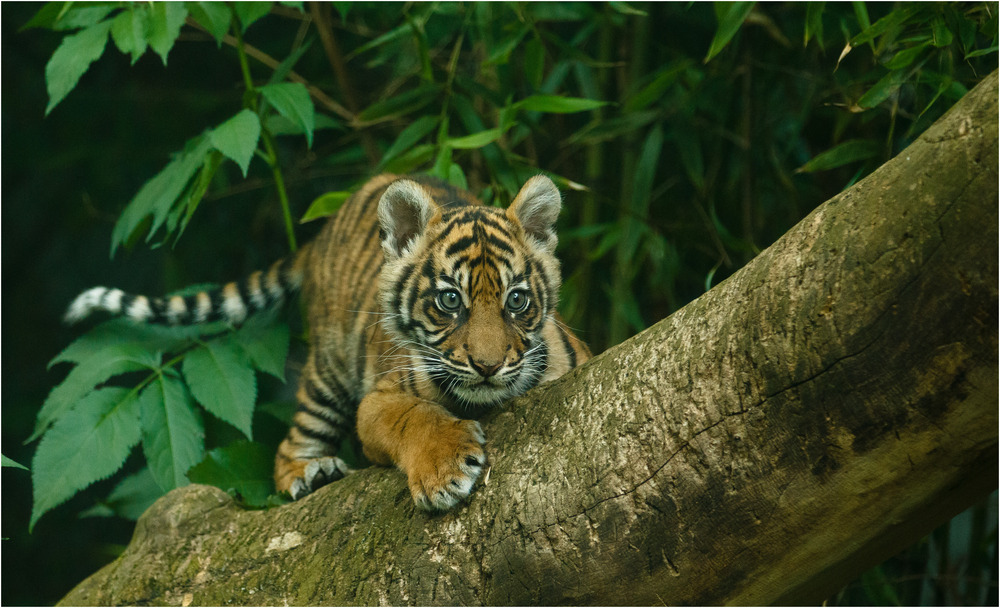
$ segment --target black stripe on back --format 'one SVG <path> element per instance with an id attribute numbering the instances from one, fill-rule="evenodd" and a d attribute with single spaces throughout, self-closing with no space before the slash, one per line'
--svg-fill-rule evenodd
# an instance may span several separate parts
<path id="1" fill-rule="evenodd" d="M 570 367 L 575 368 L 577 364 L 577 359 L 575 349 L 573 348 L 567 332 L 559 323 L 555 323 L 562 340 L 563 345 L 570 359 Z"/>

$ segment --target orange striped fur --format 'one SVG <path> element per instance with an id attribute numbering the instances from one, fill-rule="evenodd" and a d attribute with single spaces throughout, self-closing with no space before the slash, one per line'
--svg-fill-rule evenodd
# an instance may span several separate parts
<path id="1" fill-rule="evenodd" d="M 290 291 L 301 287 L 308 307 L 310 348 L 297 395 L 299 406 L 288 434 L 275 455 L 275 483 L 297 499 L 346 474 L 349 470 L 336 456 L 342 441 L 356 431 L 366 456 L 375 463 L 400 467 L 405 472 L 416 505 L 427 510 L 451 509 L 470 493 L 486 462 L 483 431 L 476 421 L 464 419 L 559 376 L 590 357 L 587 347 L 559 322 L 555 312 L 560 282 L 554 227 L 561 203 L 557 188 L 543 175 L 529 180 L 507 210 L 484 206 L 469 193 L 432 178 L 383 175 L 371 179 L 330 219 L 318 237 L 295 256 L 218 290 L 164 301 L 97 287 L 84 293 L 72 304 L 66 318 L 74 321 L 100 309 L 144 322 L 194 323 L 221 318 L 237 324 L 255 312 L 282 302 Z"/>

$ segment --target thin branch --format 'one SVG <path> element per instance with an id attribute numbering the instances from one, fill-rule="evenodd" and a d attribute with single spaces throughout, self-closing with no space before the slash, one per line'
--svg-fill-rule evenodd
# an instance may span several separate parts
<path id="1" fill-rule="evenodd" d="M 334 37 L 331 19 L 331 9 L 329 4 L 316 2 L 309 2 L 310 11 L 325 52 L 346 102 L 356 121 L 360 106 L 344 62 L 343 56 Z M 380 155 L 370 135 L 366 131 L 361 131 L 361 144 L 369 160 L 373 164 L 377 163 Z"/>
<path id="2" fill-rule="evenodd" d="M 309 93 L 319 104 L 331 112 L 353 124 L 356 119 L 355 114 L 329 97 L 324 92 L 294 71 L 289 71 L 288 80 L 305 85 Z M 247 56 L 253 58 L 273 70 L 279 66 L 280 62 L 261 50 L 249 44 L 244 43 L 244 50 Z M 234 48 L 238 47 L 238 41 L 230 34 L 226 34 L 222 40 L 222 42 Z M 209 34 L 210 32 L 190 17 L 188 17 L 185 24 Z"/>

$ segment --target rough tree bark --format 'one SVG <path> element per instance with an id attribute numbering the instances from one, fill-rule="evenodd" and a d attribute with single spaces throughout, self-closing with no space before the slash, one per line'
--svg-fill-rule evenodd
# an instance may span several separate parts
<path id="1" fill-rule="evenodd" d="M 760 604 L 820 601 L 865 568 L 885 559 L 997 486 L 998 79 L 995 72 L 906 150 L 866 179 L 824 204 L 738 273 L 675 314 L 556 382 L 529 393 L 486 421 L 491 472 L 464 507 L 438 517 L 415 512 L 401 473 L 384 468 L 368 468 L 291 505 L 266 511 L 242 511 L 219 489 L 195 485 L 170 492 L 141 517 L 126 553 L 64 597 L 65 604 L 608 604 Z"/>

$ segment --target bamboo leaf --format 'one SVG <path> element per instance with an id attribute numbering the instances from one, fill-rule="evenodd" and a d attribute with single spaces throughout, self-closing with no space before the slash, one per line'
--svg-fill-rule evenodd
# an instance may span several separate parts
<path id="1" fill-rule="evenodd" d="M 302 223 L 329 216 L 337 211 L 344 202 L 351 196 L 352 192 L 346 191 L 329 192 L 322 195 L 312 202 L 300 221 Z"/>
<path id="2" fill-rule="evenodd" d="M 379 166 L 382 168 L 386 163 L 395 158 L 404 152 L 412 149 L 414 145 L 431 132 L 438 124 L 438 117 L 429 115 L 418 118 L 411 123 L 399 134 L 394 142 L 383 155 Z"/>
<path id="3" fill-rule="evenodd" d="M 403 116 L 423 107 L 432 101 L 438 95 L 439 87 L 434 84 L 424 84 L 414 89 L 375 103 L 359 113 L 358 121 L 362 123 L 375 123 Z"/>
<path id="4" fill-rule="evenodd" d="M 545 49 L 541 40 L 537 37 L 533 37 L 525 44 L 524 55 L 524 71 L 526 79 L 533 89 L 537 90 L 541 85 L 544 77 L 545 57 Z"/>
<path id="5" fill-rule="evenodd" d="M 893 10 L 887 15 L 870 26 L 866 26 L 864 30 L 856 36 L 850 40 L 851 47 L 856 47 L 860 45 L 871 41 L 875 38 L 906 22 L 916 13 L 917 9 L 910 7 L 901 7 Z M 867 18 L 867 12 L 865 12 L 865 18 Z"/>
<path id="6" fill-rule="evenodd" d="M 818 155 L 796 170 L 796 173 L 813 172 L 832 169 L 843 165 L 877 156 L 881 148 L 880 142 L 872 140 L 848 140 Z"/>
<path id="7" fill-rule="evenodd" d="M 899 52 L 884 65 L 891 70 L 898 70 L 907 67 L 917 59 L 931 43 L 928 41 L 913 47 L 905 49 Z"/>
<path id="8" fill-rule="evenodd" d="M 940 17 L 936 17 L 932 23 L 932 33 L 934 46 L 939 47 L 945 47 L 950 45 L 953 41 L 954 37 L 951 31 L 947 26 L 944 19 Z"/>
<path id="9" fill-rule="evenodd" d="M 46 116 L 76 86 L 79 80 L 93 62 L 100 58 L 104 51 L 112 21 L 103 21 L 86 28 L 75 34 L 66 36 L 48 61 L 45 70 L 45 77 L 49 101 L 45 111 Z"/>
<path id="10" fill-rule="evenodd" d="M 494 46 L 490 55 L 484 63 L 485 66 L 494 65 L 500 65 L 508 63 L 511 52 L 518 46 L 526 34 L 530 31 L 530 27 L 526 26 L 521 28 L 509 35 L 503 40 Z"/>
<path id="11" fill-rule="evenodd" d="M 116 387 L 98 389 L 79 402 L 75 408 L 60 420 L 44 435 L 32 462 L 33 502 L 29 532 L 43 514 L 62 503 L 93 482 L 106 478 L 120 469 L 131 450 L 140 440 L 139 410 L 136 391 Z"/>
<path id="12" fill-rule="evenodd" d="M 532 95 L 512 105 L 515 109 L 523 111 L 532 111 L 548 113 L 572 113 L 591 110 L 610 104 L 607 102 L 583 98 L 567 97 L 552 95 Z"/>
<path id="13" fill-rule="evenodd" d="M 964 60 L 967 60 L 976 57 L 998 52 L 999 46 L 994 44 L 993 46 L 983 49 L 976 50 L 969 53 L 964 56 Z"/>
<path id="14" fill-rule="evenodd" d="M 704 158 L 700 138 L 696 130 L 683 121 L 678 121 L 672 132 L 672 138 L 677 148 L 677 152 L 685 171 L 689 179 L 699 192 L 704 192 L 706 186 L 704 164 Z"/>
<path id="15" fill-rule="evenodd" d="M 857 105 L 862 108 L 867 109 L 873 108 L 887 99 L 898 90 L 901 85 L 905 80 L 905 74 L 903 70 L 897 70 L 889 73 L 877 82 L 858 100 Z"/>
<path id="16" fill-rule="evenodd" d="M 823 24 L 822 17 L 825 7 L 825 2 L 808 2 L 806 5 L 806 17 L 804 27 L 804 42 L 803 46 L 807 46 L 811 38 L 815 38 L 821 49 L 824 49 L 823 34 Z"/>
<path id="17" fill-rule="evenodd" d="M 477 149 L 489 144 L 499 139 L 504 132 L 499 128 L 495 128 L 482 131 L 462 137 L 452 138 L 447 140 L 447 145 L 454 149 Z"/>
<path id="18" fill-rule="evenodd" d="M 714 4 L 718 25 L 717 30 L 704 61 L 706 63 L 724 49 L 739 30 L 753 8 L 755 2 L 717 2 Z"/>

